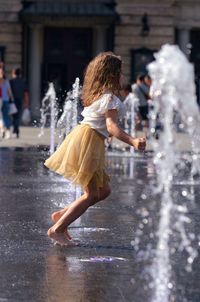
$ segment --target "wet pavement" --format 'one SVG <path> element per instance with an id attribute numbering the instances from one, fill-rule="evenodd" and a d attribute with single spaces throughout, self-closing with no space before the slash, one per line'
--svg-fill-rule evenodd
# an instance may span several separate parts
<path id="1" fill-rule="evenodd" d="M 72 224 L 69 230 L 74 240 L 78 243 L 78 247 L 55 247 L 46 235 L 46 231 L 51 225 L 50 214 L 59 208 L 66 205 L 75 198 L 75 188 L 63 178 L 49 171 L 43 166 L 43 161 L 48 155 L 36 149 L 0 148 L 0 242 L 0 302 L 8 301 L 17 302 L 44 302 L 152 302 L 152 296 L 154 288 L 150 271 L 157 240 L 156 235 L 159 218 L 160 196 L 152 194 L 151 187 L 156 185 L 155 180 L 155 174 L 151 155 L 136 156 L 132 159 L 113 155 L 106 158 L 112 178 L 112 195 L 106 200 L 90 208 L 82 217 Z M 186 272 L 187 255 L 181 251 L 171 254 L 172 276 L 172 288 L 169 302 L 200 302 L 200 256 L 195 259 L 192 272 Z M 199 182 L 194 185 L 194 193 L 197 203 L 190 206 L 188 215 L 192 221 L 187 227 L 187 231 L 194 237 L 193 244 L 196 249 L 200 247 L 198 234 L 200 226 Z M 181 190 L 190 191 L 190 185 L 184 180 L 186 176 L 183 172 L 174 186 L 174 197 L 177 191 Z M 178 241 L 175 233 L 170 243 L 171 247 Z M 180 203 L 185 202 L 184 196 Z"/>

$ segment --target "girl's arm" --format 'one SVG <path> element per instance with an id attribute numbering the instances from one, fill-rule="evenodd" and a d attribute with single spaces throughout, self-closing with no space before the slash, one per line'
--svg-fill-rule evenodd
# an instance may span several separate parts
<path id="1" fill-rule="evenodd" d="M 120 140 L 132 146 L 137 150 L 144 151 L 146 146 L 146 139 L 144 138 L 134 138 L 129 135 L 120 128 L 117 124 L 117 120 L 118 114 L 116 109 L 111 109 L 113 110 L 108 110 L 106 113 L 106 123 L 107 129 L 109 133 L 110 134 Z"/>

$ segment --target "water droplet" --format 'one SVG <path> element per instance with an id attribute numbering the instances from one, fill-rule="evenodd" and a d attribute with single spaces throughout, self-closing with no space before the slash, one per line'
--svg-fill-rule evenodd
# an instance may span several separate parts
<path id="1" fill-rule="evenodd" d="M 191 257 L 190 256 L 187 260 L 188 263 L 191 264 L 193 263 L 194 259 Z"/>
<path id="2" fill-rule="evenodd" d="M 162 91 L 160 90 L 156 90 L 154 94 L 155 97 L 157 97 L 161 95 L 162 93 Z"/>
<path id="3" fill-rule="evenodd" d="M 187 121 L 188 119 L 188 123 L 192 123 L 193 121 L 193 117 L 191 116 L 189 117 L 188 117 Z"/>
<path id="4" fill-rule="evenodd" d="M 160 151 L 158 154 L 157 152 L 157 157 L 160 158 L 164 157 L 163 156 L 163 155 Z"/>
<path id="5" fill-rule="evenodd" d="M 140 241 L 139 238 L 135 238 L 135 239 L 131 241 L 131 245 L 133 246 L 138 245 Z"/>
<path id="6" fill-rule="evenodd" d="M 171 254 L 173 254 L 177 251 L 176 250 L 175 248 L 171 248 L 170 250 Z"/>
<path id="7" fill-rule="evenodd" d="M 160 244 L 158 248 L 160 249 L 158 250 L 165 250 L 165 246 L 161 244 Z"/>
<path id="8" fill-rule="evenodd" d="M 197 160 L 198 158 L 196 154 L 195 153 L 192 157 L 193 160 Z"/>
<path id="9" fill-rule="evenodd" d="M 146 224 L 148 224 L 148 219 L 143 219 L 143 223 Z"/>
<path id="10" fill-rule="evenodd" d="M 182 196 L 186 197 L 188 194 L 187 190 L 182 190 Z"/>
<path id="11" fill-rule="evenodd" d="M 163 77 L 161 80 L 160 78 L 160 83 L 163 84 L 167 83 L 166 82 L 166 81 Z"/>
<path id="12" fill-rule="evenodd" d="M 191 240 L 195 240 L 195 234 L 193 233 L 189 233 L 189 235 L 188 235 Z"/>
<path id="13" fill-rule="evenodd" d="M 142 217 L 146 217 L 149 216 L 149 213 L 147 209 L 145 208 L 141 208 L 138 212 Z"/>
<path id="14" fill-rule="evenodd" d="M 190 273 L 192 272 L 192 269 L 190 265 L 188 266 L 186 266 L 186 271 Z"/>
<path id="15" fill-rule="evenodd" d="M 179 126 L 180 129 L 183 129 L 184 128 L 184 124 L 180 123 Z"/>
<path id="16" fill-rule="evenodd" d="M 142 194 L 141 197 L 143 200 L 146 200 L 147 196 L 144 194 Z"/>
<path id="17" fill-rule="evenodd" d="M 181 205 L 177 206 L 177 208 L 178 212 L 185 213 L 189 212 L 188 211 L 186 207 L 187 206 L 182 206 Z"/>
<path id="18" fill-rule="evenodd" d="M 135 284 L 135 279 L 134 278 L 130 278 L 132 279 L 130 280 L 132 284 Z"/>
<path id="19" fill-rule="evenodd" d="M 172 283 L 168 283 L 168 288 L 171 289 L 173 288 L 173 284 Z"/>
<path id="20" fill-rule="evenodd" d="M 152 282 L 149 283 L 149 288 L 152 289 L 155 287 L 155 284 Z"/>

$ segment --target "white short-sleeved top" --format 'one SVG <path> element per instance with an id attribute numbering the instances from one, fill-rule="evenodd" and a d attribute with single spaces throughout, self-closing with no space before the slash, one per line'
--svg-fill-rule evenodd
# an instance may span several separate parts
<path id="1" fill-rule="evenodd" d="M 99 99 L 94 102 L 89 106 L 85 107 L 81 114 L 84 118 L 80 123 L 89 125 L 90 127 L 94 129 L 105 137 L 109 137 L 109 134 L 107 130 L 106 123 L 106 119 L 105 115 L 108 110 L 117 109 L 118 113 L 118 117 L 122 117 L 124 113 L 124 108 L 123 104 L 118 97 L 109 92 L 108 93 L 104 93 Z"/>

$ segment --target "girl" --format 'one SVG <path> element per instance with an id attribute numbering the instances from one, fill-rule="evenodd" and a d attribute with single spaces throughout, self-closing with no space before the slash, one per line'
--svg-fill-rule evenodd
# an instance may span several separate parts
<path id="1" fill-rule="evenodd" d="M 125 133 L 117 124 L 117 118 L 121 108 L 121 102 L 115 94 L 119 94 L 122 64 L 121 58 L 110 52 L 106 52 L 100 54 L 89 63 L 86 71 L 83 85 L 82 96 L 84 107 L 82 114 L 84 118 L 80 125 L 76 126 L 66 137 L 61 145 L 51 157 L 46 160 L 45 165 L 52 170 L 71 180 L 82 187 L 84 194 L 65 208 L 52 214 L 52 219 L 55 224 L 49 229 L 47 233 L 49 237 L 61 245 L 67 245 L 71 238 L 67 230 L 68 226 L 79 217 L 91 206 L 108 197 L 110 193 L 109 178 L 104 169 L 104 140 L 110 136 L 114 136 L 138 150 L 144 151 L 146 143 L 144 138 L 134 138 Z"/>

